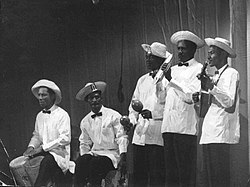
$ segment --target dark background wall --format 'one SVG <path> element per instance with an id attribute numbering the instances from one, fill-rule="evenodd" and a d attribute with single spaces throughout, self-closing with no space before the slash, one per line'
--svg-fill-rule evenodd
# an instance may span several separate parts
<path id="1" fill-rule="evenodd" d="M 230 21 L 228 0 L 201 0 L 197 1 L 187 0 L 100 0 L 99 4 L 95 5 L 89 0 L 3 0 L 1 4 L 0 51 L 0 88 L 1 92 L 0 103 L 0 137 L 5 144 L 11 157 L 14 158 L 22 154 L 30 140 L 34 125 L 35 116 L 40 109 L 30 90 L 31 86 L 39 79 L 46 78 L 54 81 L 61 88 L 63 99 L 60 105 L 70 114 L 72 129 L 72 158 L 75 159 L 77 151 L 77 139 L 79 135 L 79 122 L 90 110 L 86 104 L 75 99 L 76 93 L 88 82 L 100 80 L 106 81 L 108 85 L 104 98 L 105 105 L 115 109 L 124 115 L 128 114 L 127 110 L 137 79 L 147 71 L 144 64 L 144 53 L 141 47 L 141 43 L 151 43 L 155 41 L 165 43 L 171 52 L 176 54 L 176 50 L 169 40 L 170 36 L 176 31 L 181 29 L 192 31 L 202 38 L 221 36 L 230 40 Z M 245 183 L 248 173 L 248 139 L 247 128 L 247 119 L 241 118 L 243 122 L 243 138 L 240 144 L 240 153 L 237 149 L 231 154 L 239 155 L 245 162 L 240 164 L 236 159 L 232 168 L 240 168 L 244 175 L 237 177 L 238 182 Z M 206 60 L 206 48 L 198 50 L 196 58 L 202 62 Z"/>

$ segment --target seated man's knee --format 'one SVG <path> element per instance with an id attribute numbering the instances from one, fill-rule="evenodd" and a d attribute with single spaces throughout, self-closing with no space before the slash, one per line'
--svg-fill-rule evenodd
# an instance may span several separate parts
<path id="1" fill-rule="evenodd" d="M 43 165 L 51 164 L 56 163 L 54 158 L 53 155 L 49 154 L 45 155 L 47 156 L 44 156 L 43 160 L 41 162 L 40 166 Z"/>
<path id="2" fill-rule="evenodd" d="M 89 154 L 84 154 L 86 155 L 79 156 L 75 162 L 76 165 L 87 163 L 90 161 L 93 156 Z"/>

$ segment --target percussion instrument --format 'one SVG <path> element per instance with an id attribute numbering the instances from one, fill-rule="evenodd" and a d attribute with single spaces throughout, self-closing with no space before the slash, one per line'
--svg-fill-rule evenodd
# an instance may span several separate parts
<path id="1" fill-rule="evenodd" d="M 132 104 L 131 105 L 133 109 L 134 111 L 135 109 L 135 111 L 140 113 L 143 109 L 143 103 L 142 105 L 141 101 L 137 100 L 132 100 Z"/>
<path id="2" fill-rule="evenodd" d="M 20 156 L 11 161 L 9 165 L 13 173 L 15 178 L 17 181 L 18 185 L 23 186 L 34 186 L 34 184 L 38 175 L 39 171 L 40 164 L 44 156 L 38 156 L 30 159 L 29 157 L 21 156 Z"/>
<path id="3" fill-rule="evenodd" d="M 130 120 L 128 116 L 123 116 L 120 118 L 120 122 L 122 126 L 123 126 L 126 133 L 128 133 L 133 125 L 130 123 Z"/>

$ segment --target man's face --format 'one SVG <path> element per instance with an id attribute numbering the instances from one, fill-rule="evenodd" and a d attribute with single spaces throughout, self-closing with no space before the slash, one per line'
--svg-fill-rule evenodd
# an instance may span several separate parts
<path id="1" fill-rule="evenodd" d="M 180 62 L 186 62 L 194 57 L 195 49 L 196 51 L 196 46 L 190 42 L 185 40 L 182 40 L 177 43 L 178 57 Z"/>
<path id="2" fill-rule="evenodd" d="M 222 55 L 223 51 L 221 49 L 215 46 L 210 46 L 209 49 L 208 53 L 208 57 L 209 63 L 211 67 L 214 66 L 219 66 L 221 62 L 222 63 L 223 61 L 223 53 Z"/>
<path id="3" fill-rule="evenodd" d="M 87 97 L 87 101 L 89 104 L 93 112 L 99 112 L 100 108 L 101 110 L 102 102 L 101 93 L 99 92 L 92 92 L 94 93 L 90 93 Z"/>
<path id="4" fill-rule="evenodd" d="M 145 57 L 147 69 L 154 71 L 154 70 L 158 70 L 163 62 L 164 60 L 164 59 L 157 56 L 153 55 L 150 53 L 146 53 L 146 56 Z"/>
<path id="5" fill-rule="evenodd" d="M 44 109 L 48 109 L 52 107 L 54 103 L 55 99 L 55 94 L 53 94 L 49 93 L 48 88 L 44 87 L 40 87 L 38 91 L 38 98 L 40 106 Z"/>

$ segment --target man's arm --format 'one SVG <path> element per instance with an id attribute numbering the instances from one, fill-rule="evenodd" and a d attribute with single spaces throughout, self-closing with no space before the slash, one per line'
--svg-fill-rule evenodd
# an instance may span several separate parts
<path id="1" fill-rule="evenodd" d="M 93 143 L 86 129 L 85 128 L 85 123 L 88 123 L 83 120 L 81 123 L 80 127 L 81 129 L 81 134 L 79 138 L 80 145 L 79 146 L 80 154 L 81 156 L 89 152 L 90 151 L 93 144 Z"/>
<path id="2" fill-rule="evenodd" d="M 126 173 L 126 155 L 128 143 L 128 136 L 124 130 L 124 129 L 120 123 L 120 120 L 119 120 L 121 116 L 119 115 L 117 115 L 114 120 L 113 123 L 114 131 L 116 139 L 116 141 L 119 147 L 120 159 L 119 163 L 118 164 L 118 168 L 121 172 L 122 175 L 125 175 Z"/>
<path id="3" fill-rule="evenodd" d="M 130 122 L 134 125 L 136 125 L 138 120 L 139 114 L 139 113 L 133 110 L 132 105 L 132 100 L 140 100 L 140 96 L 139 89 L 138 90 L 140 83 L 140 78 L 137 82 L 136 87 L 133 94 L 129 107 L 129 116 Z"/>
<path id="4" fill-rule="evenodd" d="M 220 83 L 218 83 L 222 86 L 214 86 L 212 90 L 210 92 L 216 99 L 216 100 L 220 102 L 220 103 L 223 107 L 227 108 L 231 107 L 234 103 L 236 98 L 235 95 L 236 93 L 237 95 L 237 89 L 239 82 L 239 76 L 238 72 L 233 72 L 230 77 L 224 78 L 220 78 Z"/>
<path id="5" fill-rule="evenodd" d="M 23 156 L 32 156 L 34 152 L 34 149 L 40 147 L 42 143 L 42 142 L 39 135 L 38 130 L 38 122 L 36 117 L 35 128 L 33 132 L 33 135 L 29 143 L 28 147 L 24 153 L 23 152 Z"/>

